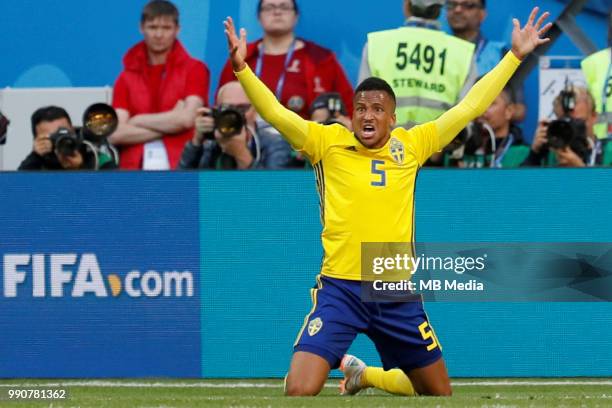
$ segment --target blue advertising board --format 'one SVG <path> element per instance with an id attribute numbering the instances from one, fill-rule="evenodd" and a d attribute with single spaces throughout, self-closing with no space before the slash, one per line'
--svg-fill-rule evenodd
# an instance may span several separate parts
<path id="1" fill-rule="evenodd" d="M 88 173 L 5 174 L 1 181 L 3 196 L 0 217 L 0 256 L 3 260 L 0 292 L 0 377 L 88 377 L 199 376 L 200 335 L 199 286 L 197 281 L 199 268 L 199 240 L 197 186 L 196 179 L 185 174 L 155 174 L 129 173 L 112 176 Z"/>
<path id="2" fill-rule="evenodd" d="M 311 307 L 309 292 L 321 264 L 320 223 L 313 173 L 305 171 L 273 172 L 79 173 L 4 173 L 0 179 L 3 196 L 0 207 L 0 377 L 94 378 L 99 377 L 198 377 L 215 378 L 284 377 L 295 337 Z M 548 243 L 612 243 L 608 206 L 612 195 L 612 173 L 604 169 L 568 170 L 511 170 L 423 171 L 418 181 L 416 208 L 417 240 L 421 242 Z M 460 377 L 522 376 L 612 376 L 612 355 L 608 352 L 612 335 L 612 303 L 604 301 L 584 302 L 454 302 L 446 300 L 427 303 L 426 308 L 442 344 L 451 376 Z M 371 364 L 380 363 L 370 340 L 360 336 L 351 350 Z"/>

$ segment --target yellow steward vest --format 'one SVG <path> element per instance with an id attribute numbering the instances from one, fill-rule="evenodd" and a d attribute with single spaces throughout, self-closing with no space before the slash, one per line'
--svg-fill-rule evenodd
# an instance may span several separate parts
<path id="1" fill-rule="evenodd" d="M 598 119 L 594 130 L 597 137 L 601 139 L 612 135 L 612 70 L 610 69 L 611 63 L 611 49 L 609 48 L 595 53 L 583 60 L 581 64 L 588 88 L 595 102 Z M 603 107 L 605 97 L 607 106 Z"/>
<path id="2" fill-rule="evenodd" d="M 397 29 L 368 33 L 368 61 L 372 75 L 386 80 L 391 86 L 396 94 L 397 100 L 396 112 L 398 125 L 408 127 L 437 119 L 444 112 L 456 104 L 469 73 L 474 53 L 474 44 L 433 29 L 414 27 L 403 27 Z"/>

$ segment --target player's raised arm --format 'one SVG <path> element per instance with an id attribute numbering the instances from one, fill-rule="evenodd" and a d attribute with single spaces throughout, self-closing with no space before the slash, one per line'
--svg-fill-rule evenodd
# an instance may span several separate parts
<path id="1" fill-rule="evenodd" d="M 279 131 L 295 149 L 301 150 L 304 145 L 308 131 L 308 122 L 295 113 L 285 107 L 277 100 L 275 96 L 257 77 L 248 66 L 245 61 L 246 51 L 246 29 L 240 29 L 240 38 L 236 32 L 233 19 L 229 17 L 224 21 L 225 33 L 227 38 L 231 62 L 236 75 L 251 102 L 261 117 Z"/>
<path id="2" fill-rule="evenodd" d="M 542 25 L 550 13 L 545 12 L 535 21 L 540 8 L 536 7 L 532 10 L 528 21 L 522 29 L 517 19 L 513 19 L 514 28 L 512 34 L 512 48 L 493 70 L 476 83 L 460 103 L 445 113 L 435 121 L 440 139 L 440 149 L 452 141 L 456 136 L 470 121 L 483 114 L 503 89 L 525 57 L 537 47 L 549 41 L 549 38 L 540 38 L 552 27 L 551 22 L 542 27 Z"/>

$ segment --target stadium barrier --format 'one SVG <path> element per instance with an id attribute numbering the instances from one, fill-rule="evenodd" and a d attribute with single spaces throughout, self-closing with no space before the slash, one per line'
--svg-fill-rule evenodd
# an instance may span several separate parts
<path id="1" fill-rule="evenodd" d="M 311 305 L 309 294 L 321 262 L 320 223 L 312 172 L 285 172 L 67 173 L 4 173 L 0 183 L 4 198 L 0 204 L 0 236 L 2 263 L 0 283 L 0 378 L 40 377 L 50 378 L 113 377 L 204 377 L 209 378 L 284 377 L 293 342 Z M 422 242 L 479 242 L 502 243 L 533 242 L 612 243 L 609 206 L 612 199 L 612 173 L 602 169 L 542 170 L 422 171 L 418 179 L 416 207 L 417 239 Z M 452 377 L 611 376 L 612 356 L 609 350 L 612 333 L 612 304 L 608 302 L 433 302 L 425 305 L 442 345 Z M 379 363 L 374 349 L 367 338 L 359 338 L 351 350 L 371 364 Z"/>

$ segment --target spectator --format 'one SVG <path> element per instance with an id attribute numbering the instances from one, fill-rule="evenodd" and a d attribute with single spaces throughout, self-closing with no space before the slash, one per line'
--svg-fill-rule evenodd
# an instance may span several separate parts
<path id="1" fill-rule="evenodd" d="M 597 139 L 594 133 L 594 126 L 597 120 L 597 115 L 593 97 L 585 87 L 572 87 L 570 91 L 566 90 L 556 97 L 554 103 L 554 111 L 558 119 L 552 122 L 546 120 L 540 122 L 536 131 L 528 157 L 524 162 L 522 166 L 547 166 L 578 167 L 601 165 L 608 165 L 612 163 L 612 145 Z M 554 148 L 549 146 L 549 135 L 559 136 L 554 129 L 559 129 L 559 125 L 552 129 L 550 124 L 557 124 L 561 121 L 570 122 L 574 123 L 572 130 L 572 144 L 563 148 Z"/>
<path id="2" fill-rule="evenodd" d="M 474 44 L 446 34 L 440 30 L 439 15 L 445 0 L 404 0 L 405 26 L 401 28 L 370 33 L 363 52 L 359 76 L 359 82 L 372 75 L 386 80 L 392 87 L 399 100 L 396 109 L 397 125 L 408 128 L 421 123 L 434 120 L 456 103 L 461 95 L 476 81 L 476 70 L 473 64 Z"/>
<path id="3" fill-rule="evenodd" d="M 307 40 L 295 37 L 294 30 L 298 20 L 299 12 L 296 0 L 259 0 L 257 11 L 259 21 L 264 31 L 263 38 L 248 44 L 246 62 L 284 105 L 304 118 L 308 118 L 309 107 L 317 96 L 326 92 L 339 92 L 349 112 L 352 112 L 352 87 L 333 52 Z M 229 60 L 222 70 L 219 87 L 235 79 Z"/>
<path id="4" fill-rule="evenodd" d="M 210 108 L 199 108 L 195 124 L 196 130 L 192 141 L 187 143 L 183 152 L 179 166 L 182 169 L 248 169 L 252 168 L 271 169 L 279 169 L 287 167 L 291 158 L 291 149 L 278 132 L 271 132 L 269 127 L 265 130 L 258 129 L 256 122 L 256 113 L 238 81 L 227 83 L 220 88 L 217 99 L 217 108 L 225 109 L 229 107 L 243 114 L 244 124 L 240 127 L 236 126 L 237 134 L 222 135 L 218 128 L 215 128 L 215 122 Z"/>
<path id="5" fill-rule="evenodd" d="M 522 163 L 529 153 L 529 146 L 524 142 L 522 129 L 514 123 L 515 117 L 515 112 L 519 105 L 516 101 L 514 92 L 512 88 L 508 85 L 496 99 L 481 118 L 482 122 L 490 126 L 495 137 L 495 151 L 493 167 L 519 167 Z M 485 150 L 491 150 L 491 138 L 485 138 Z"/>
<path id="6" fill-rule="evenodd" d="M 505 42 L 492 41 L 486 38 L 481 31 L 481 25 L 487 16 L 486 7 L 486 0 L 451 0 L 446 3 L 447 13 L 447 20 L 454 35 L 459 38 L 474 43 L 476 47 L 475 56 L 478 74 L 480 76 L 484 75 L 492 69 L 503 57 L 511 49 Z M 523 121 L 525 113 L 524 97 L 522 87 L 518 84 L 513 84 L 511 80 L 513 91 L 517 98 L 518 102 L 514 104 L 514 115 L 513 119 L 516 121 Z"/>
<path id="7" fill-rule="evenodd" d="M 144 40 L 129 50 L 124 58 L 124 70 L 117 79 L 114 90 L 113 103 L 119 118 L 119 128 L 110 138 L 111 143 L 120 146 L 120 166 L 124 169 L 165 170 L 176 168 L 184 145 L 193 135 L 193 127 L 197 110 L 207 103 L 209 84 L 209 72 L 205 64 L 191 57 L 177 38 L 179 31 L 179 12 L 173 4 L 165 0 L 152 0 L 144 7 L 141 18 L 140 27 Z"/>
<path id="8" fill-rule="evenodd" d="M 595 135 L 600 139 L 612 137 L 612 54 L 612 46 L 591 55 L 582 61 L 582 69 L 584 73 L 590 93 L 595 97 L 595 108 L 598 116 L 594 131 Z M 608 44 L 612 44 L 612 11 L 609 16 Z"/>
<path id="9" fill-rule="evenodd" d="M 514 110 L 514 96 L 511 87 L 506 87 L 494 101 L 484 114 L 460 133 L 456 140 L 445 150 L 444 165 L 448 167 L 475 168 L 482 168 L 486 167 L 499 168 L 517 167 L 521 165 L 529 153 L 529 148 L 524 142 L 521 129 L 512 121 Z"/>
<path id="10" fill-rule="evenodd" d="M 101 152 L 91 143 L 82 140 L 73 127 L 70 117 L 64 109 L 56 106 L 49 106 L 38 109 L 34 112 L 31 118 L 32 132 L 34 137 L 33 150 L 21 163 L 18 170 L 80 170 L 114 169 L 117 167 L 111 156 Z M 59 138 L 65 139 L 60 143 Z"/>

